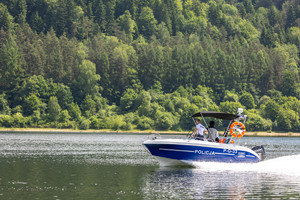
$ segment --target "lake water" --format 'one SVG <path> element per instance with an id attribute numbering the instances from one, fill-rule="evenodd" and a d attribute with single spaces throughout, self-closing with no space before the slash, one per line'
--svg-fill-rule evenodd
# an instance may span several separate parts
<path id="1" fill-rule="evenodd" d="M 141 144 L 143 140 L 147 139 L 147 135 L 127 134 L 60 134 L 0 133 L 0 199 L 7 200 L 62 199 L 99 199 L 103 200 L 126 199 L 132 200 L 139 199 L 245 199 L 300 199 L 300 138 L 284 137 L 245 137 L 241 139 L 240 144 L 250 147 L 263 144 L 267 153 L 267 159 L 260 163 L 252 164 L 198 163 L 195 168 L 163 168 L 159 166 L 155 159 L 144 150 Z M 184 136 L 172 136 L 180 138 Z M 163 137 L 173 137 L 168 135 Z"/>

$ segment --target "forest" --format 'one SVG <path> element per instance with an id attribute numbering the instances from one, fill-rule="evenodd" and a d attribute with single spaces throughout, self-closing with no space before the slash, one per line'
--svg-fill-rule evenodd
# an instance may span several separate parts
<path id="1" fill-rule="evenodd" d="M 300 53 L 300 0 L 101 0 L 0 0 L 0 127 L 12 127 L 89 129 L 136 130 L 190 130 L 193 125 L 191 115 L 197 112 L 207 110 L 236 113 L 237 108 L 243 108 L 248 117 L 246 128 L 251 131 L 275 131 L 300 132 L 300 79 L 299 75 Z M 221 122 L 217 121 L 217 126 L 221 126 Z"/>

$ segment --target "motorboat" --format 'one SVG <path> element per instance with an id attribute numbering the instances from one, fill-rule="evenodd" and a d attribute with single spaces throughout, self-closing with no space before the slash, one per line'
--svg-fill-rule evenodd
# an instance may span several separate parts
<path id="1" fill-rule="evenodd" d="M 225 130 L 223 137 L 219 139 L 219 142 L 211 142 L 206 139 L 202 140 L 197 140 L 197 138 L 189 136 L 189 137 L 181 139 L 163 139 L 159 134 L 152 136 L 142 143 L 145 149 L 158 160 L 161 166 L 193 165 L 194 162 L 215 162 L 238 163 L 255 163 L 261 161 L 265 158 L 265 151 L 263 146 L 256 146 L 251 149 L 247 147 L 238 145 L 234 141 L 234 137 L 239 139 L 244 136 L 246 129 L 244 124 L 245 124 L 247 116 L 242 114 L 243 110 L 239 109 L 237 114 L 209 111 L 196 112 L 192 117 L 195 123 L 195 119 L 201 117 L 208 131 L 209 131 L 207 124 L 205 120 L 206 117 L 220 119 L 229 121 L 229 123 Z"/>

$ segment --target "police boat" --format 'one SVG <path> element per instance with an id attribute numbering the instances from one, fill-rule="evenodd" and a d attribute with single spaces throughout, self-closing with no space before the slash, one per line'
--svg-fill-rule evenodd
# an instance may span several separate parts
<path id="1" fill-rule="evenodd" d="M 223 137 L 219 139 L 219 142 L 211 142 L 205 139 L 203 140 L 199 140 L 190 136 L 185 139 L 163 139 L 158 133 L 142 143 L 146 150 L 158 160 L 161 166 L 177 166 L 186 165 L 193 166 L 193 162 L 215 162 L 238 163 L 255 163 L 261 161 L 266 157 L 264 147 L 262 146 L 256 146 L 251 149 L 235 144 L 234 139 L 237 138 L 239 139 L 244 136 L 246 129 L 244 124 L 245 124 L 247 116 L 242 114 L 243 110 L 238 108 L 238 114 L 234 114 L 210 111 L 206 111 L 195 113 L 192 117 L 195 123 L 195 118 L 201 117 L 209 132 L 205 118 L 205 117 L 221 119 L 229 121 L 229 123 L 225 130 Z"/>

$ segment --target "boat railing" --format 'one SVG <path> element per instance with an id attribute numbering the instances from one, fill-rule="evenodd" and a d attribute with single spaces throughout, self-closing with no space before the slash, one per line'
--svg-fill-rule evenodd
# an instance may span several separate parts
<path id="1" fill-rule="evenodd" d="M 152 134 L 146 137 L 149 139 L 152 140 L 161 139 L 161 135 L 159 133 L 155 133 L 153 134 Z"/>

